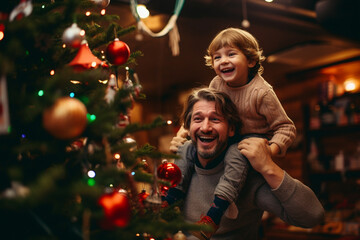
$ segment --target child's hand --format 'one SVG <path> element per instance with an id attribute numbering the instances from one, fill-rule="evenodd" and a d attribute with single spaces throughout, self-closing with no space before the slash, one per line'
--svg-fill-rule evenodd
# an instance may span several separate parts
<path id="1" fill-rule="evenodd" d="M 184 144 L 185 141 L 187 140 L 188 132 L 187 130 L 182 127 L 184 126 L 182 126 L 177 133 L 178 134 L 174 137 L 173 138 L 170 143 L 170 148 L 169 148 L 171 152 L 176 153 L 178 151 L 178 147 Z"/>

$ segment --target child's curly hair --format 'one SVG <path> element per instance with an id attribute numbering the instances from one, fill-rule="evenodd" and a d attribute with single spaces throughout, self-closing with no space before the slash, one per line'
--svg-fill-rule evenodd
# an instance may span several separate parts
<path id="1" fill-rule="evenodd" d="M 214 52 L 225 46 L 234 47 L 240 49 L 247 58 L 249 62 L 256 62 L 255 66 L 249 69 L 249 79 L 252 79 L 257 73 L 262 74 L 263 70 L 262 62 L 265 60 L 265 56 L 262 55 L 263 51 L 260 47 L 255 37 L 248 32 L 244 30 L 237 28 L 227 28 L 218 33 L 212 41 L 209 46 L 207 50 L 207 55 L 205 57 L 206 66 L 213 67 L 213 56 Z"/>

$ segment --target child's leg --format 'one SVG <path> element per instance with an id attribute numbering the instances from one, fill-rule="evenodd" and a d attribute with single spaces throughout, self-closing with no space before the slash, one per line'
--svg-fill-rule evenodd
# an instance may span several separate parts
<path id="1" fill-rule="evenodd" d="M 242 189 L 246 179 L 249 167 L 248 161 L 240 152 L 237 147 L 237 143 L 231 146 L 230 146 L 225 155 L 224 161 L 225 165 L 224 175 L 220 179 L 218 184 L 214 192 L 215 196 L 214 202 L 215 206 L 219 203 L 219 207 L 217 210 L 217 215 L 212 215 L 209 217 L 215 216 L 214 222 L 220 220 L 222 216 L 229 206 L 231 204 L 234 202 Z M 213 207 L 209 210 L 209 214 L 213 214 L 214 210 Z M 227 204 L 222 203 L 226 200 Z"/>
<path id="2" fill-rule="evenodd" d="M 247 160 L 240 152 L 237 147 L 237 144 L 233 144 L 235 145 L 230 146 L 226 153 L 224 158 L 225 166 L 224 175 L 220 179 L 214 193 L 215 195 L 214 200 L 212 205 L 208 211 L 206 216 L 202 217 L 198 223 L 201 224 L 206 224 L 212 227 L 214 231 L 208 232 L 193 232 L 192 234 L 200 239 L 210 239 L 212 235 L 216 232 L 219 226 L 222 217 L 228 208 L 230 206 L 234 206 L 237 211 L 237 209 L 234 202 L 242 188 L 244 184 L 247 174 L 249 168 L 249 164 Z"/>

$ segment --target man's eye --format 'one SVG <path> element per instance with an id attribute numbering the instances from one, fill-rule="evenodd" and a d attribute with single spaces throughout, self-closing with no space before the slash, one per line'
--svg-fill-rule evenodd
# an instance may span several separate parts
<path id="1" fill-rule="evenodd" d="M 202 118 L 197 117 L 193 118 L 194 123 L 195 122 L 198 122 L 202 120 L 200 119 Z"/>
<path id="2" fill-rule="evenodd" d="M 220 119 L 218 118 L 212 118 L 211 121 L 216 122 L 220 122 Z"/>

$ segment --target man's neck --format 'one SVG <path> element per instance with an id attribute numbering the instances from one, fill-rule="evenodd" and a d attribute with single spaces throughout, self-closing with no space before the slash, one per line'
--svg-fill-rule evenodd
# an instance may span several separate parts
<path id="1" fill-rule="evenodd" d="M 211 169 L 217 166 L 224 158 L 226 153 L 229 146 L 227 146 L 218 156 L 212 159 L 202 159 L 197 156 L 199 155 L 196 155 L 196 160 L 195 162 L 196 166 L 205 169 Z"/>

